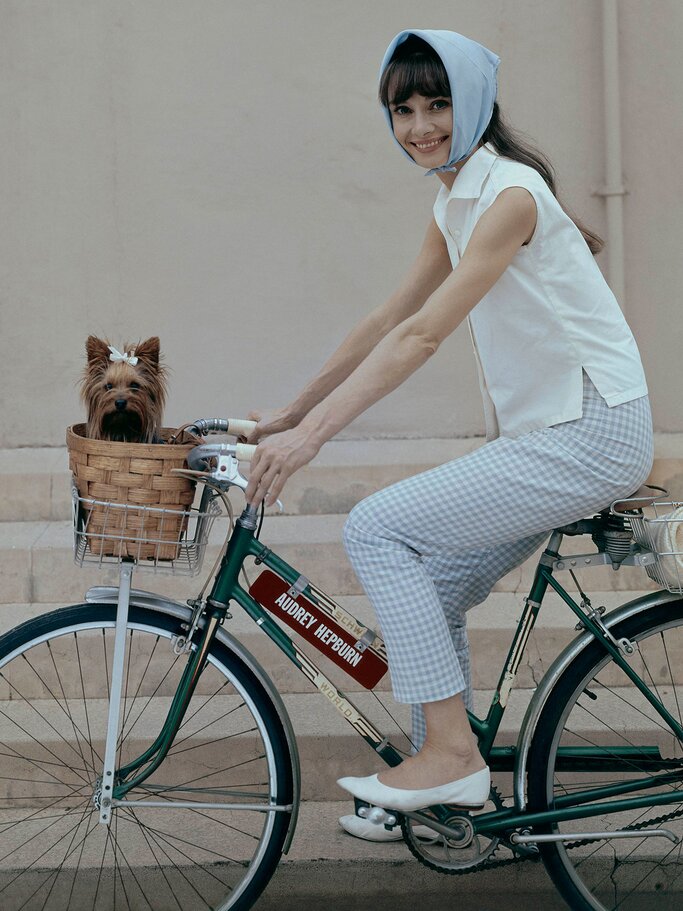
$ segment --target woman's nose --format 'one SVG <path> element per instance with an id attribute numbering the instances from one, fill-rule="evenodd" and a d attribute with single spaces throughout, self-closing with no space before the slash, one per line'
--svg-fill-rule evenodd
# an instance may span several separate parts
<path id="1" fill-rule="evenodd" d="M 422 114 L 418 113 L 415 118 L 414 127 L 415 132 L 420 135 L 427 135 L 434 130 L 434 124 L 429 114 Z"/>

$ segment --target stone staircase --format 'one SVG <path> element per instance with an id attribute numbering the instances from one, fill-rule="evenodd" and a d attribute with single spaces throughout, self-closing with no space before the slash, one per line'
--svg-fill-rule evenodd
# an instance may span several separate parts
<path id="1" fill-rule="evenodd" d="M 441 877 L 417 865 L 402 844 L 374 846 L 349 838 L 338 831 L 336 817 L 351 808 L 334 781 L 341 774 L 367 774 L 378 769 L 370 749 L 238 608 L 228 627 L 262 663 L 279 687 L 296 730 L 301 753 L 304 803 L 293 846 L 258 908 L 287 907 L 296 900 L 313 909 L 329 906 L 329 898 L 341 889 L 347 897 L 331 908 L 382 907 L 383 895 L 395 910 L 403 907 L 400 901 L 461 895 L 463 908 L 469 907 L 467 896 L 490 890 L 490 908 L 495 906 L 494 894 L 514 889 L 523 908 L 522 897 L 542 894 L 548 909 L 554 908 L 551 886 L 540 867 L 516 867 L 463 878 Z M 478 448 L 482 440 L 386 440 L 330 442 L 312 464 L 293 477 L 284 491 L 285 513 L 268 513 L 260 539 L 361 620 L 374 625 L 373 615 L 347 560 L 340 540 L 345 514 L 362 497 L 385 485 Z M 56 607 L 81 601 L 89 585 L 118 583 L 117 567 L 73 565 L 70 484 L 65 449 L 0 450 L 0 632 Z M 533 560 L 501 579 L 486 603 L 469 615 L 476 705 L 483 714 L 490 700 L 536 565 Z M 552 593 L 544 605 L 504 720 L 500 742 L 513 744 L 530 694 L 557 653 L 574 635 L 575 617 Z M 308 645 L 303 645 L 313 660 L 353 699 L 390 738 L 406 745 L 399 728 L 408 726 L 408 708 L 392 703 L 387 676 L 374 694 L 366 692 Z M 582 585 L 609 609 L 655 587 L 642 570 L 597 568 L 577 572 Z M 683 435 L 658 435 L 653 482 L 668 488 L 674 498 L 683 499 Z M 183 600 L 196 594 L 205 578 L 172 577 L 135 571 L 132 585 Z M 224 536 L 225 522 L 215 524 L 202 571 L 207 574 Z M 566 553 L 592 551 L 589 539 L 566 539 Z M 244 503 L 240 492 L 230 494 L 237 514 Z M 510 793 L 509 782 L 499 781 L 504 794 Z M 481 911 L 488 905 L 471 904 Z M 249 570 L 252 580 L 259 568 Z"/>

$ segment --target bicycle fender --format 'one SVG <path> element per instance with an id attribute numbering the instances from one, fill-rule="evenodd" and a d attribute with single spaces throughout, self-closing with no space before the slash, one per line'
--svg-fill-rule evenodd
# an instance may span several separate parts
<path id="1" fill-rule="evenodd" d="M 220 627 L 215 636 L 219 642 L 238 656 L 257 678 L 271 699 L 284 730 L 292 759 L 293 796 L 292 801 L 293 807 L 282 853 L 288 853 L 294 834 L 297 822 L 301 790 L 301 776 L 299 752 L 292 724 L 280 694 L 275 685 L 257 660 L 240 641 Z M 130 592 L 130 605 L 164 613 L 185 621 L 190 620 L 192 612 L 189 607 L 182 603 L 153 593 L 135 589 Z M 86 592 L 86 601 L 91 603 L 104 602 L 109 603 L 118 601 L 118 588 L 113 586 L 95 586 Z"/>
<path id="2" fill-rule="evenodd" d="M 517 739 L 513 780 L 513 789 L 515 809 L 521 812 L 527 809 L 527 800 L 526 785 L 529 751 L 539 718 L 555 685 L 568 666 L 588 646 L 595 640 L 593 635 L 586 631 L 575 638 L 558 656 L 547 670 L 528 705 Z M 628 602 L 617 609 L 604 615 L 602 619 L 607 628 L 653 607 L 681 599 L 681 595 L 662 590 L 650 593 Z"/>

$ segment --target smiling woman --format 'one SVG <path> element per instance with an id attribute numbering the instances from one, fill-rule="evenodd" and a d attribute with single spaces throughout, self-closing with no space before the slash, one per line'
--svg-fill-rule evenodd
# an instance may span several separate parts
<path id="1" fill-rule="evenodd" d="M 469 322 L 486 416 L 487 444 L 466 456 L 381 490 L 356 505 L 345 523 L 344 540 L 349 558 L 378 616 L 386 644 L 395 700 L 412 704 L 414 755 L 377 776 L 340 779 L 340 786 L 367 803 L 404 812 L 442 802 L 472 809 L 485 804 L 491 779 L 465 713 L 472 704 L 465 612 L 485 599 L 494 583 L 533 553 L 553 528 L 569 524 L 633 492 L 647 477 L 652 463 L 652 426 L 645 379 L 637 347 L 618 304 L 592 257 L 603 241 L 569 215 L 556 198 L 552 168 L 540 153 L 524 144 L 502 120 L 496 101 L 498 56 L 478 43 L 451 31 L 413 30 L 399 33 L 389 46 L 380 68 L 380 100 L 394 139 L 406 158 L 437 176 L 440 187 L 421 251 L 395 293 L 360 322 L 294 402 L 274 413 L 251 415 L 258 423 L 248 442 L 258 442 L 246 494 L 251 505 L 272 504 L 291 474 L 311 460 L 326 441 L 419 369 L 462 322 Z M 340 820 L 346 831 L 381 842 L 401 837 L 352 815 Z"/>

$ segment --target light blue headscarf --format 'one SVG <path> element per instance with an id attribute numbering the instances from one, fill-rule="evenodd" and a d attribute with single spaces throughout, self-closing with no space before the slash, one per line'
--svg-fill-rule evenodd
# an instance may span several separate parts
<path id="1" fill-rule="evenodd" d="M 487 48 L 453 31 L 412 29 L 400 32 L 393 40 L 385 53 L 380 70 L 380 79 L 391 60 L 396 48 L 410 36 L 416 36 L 422 39 L 436 51 L 445 67 L 450 86 L 454 118 L 449 159 L 446 165 L 426 171 L 427 175 L 442 171 L 455 170 L 454 165 L 469 155 L 478 143 L 490 122 L 497 89 L 496 73 L 501 59 Z M 384 106 L 385 115 L 393 134 L 391 111 Z M 414 161 L 405 148 L 396 140 L 406 157 Z"/>

